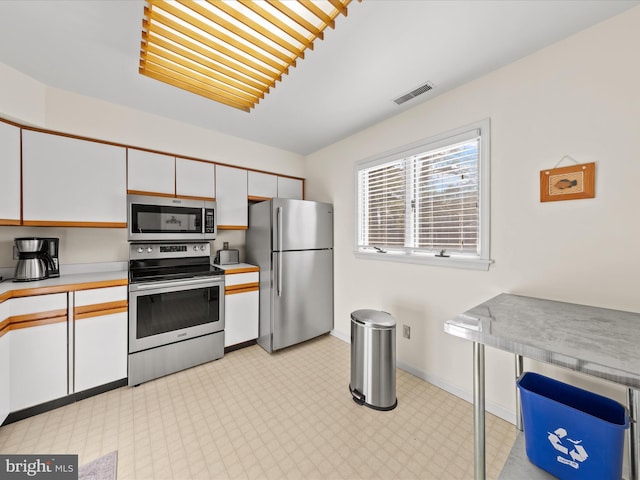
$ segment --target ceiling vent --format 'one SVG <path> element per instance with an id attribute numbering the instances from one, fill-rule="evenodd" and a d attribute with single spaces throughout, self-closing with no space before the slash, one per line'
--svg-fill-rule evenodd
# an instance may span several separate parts
<path id="1" fill-rule="evenodd" d="M 429 91 L 434 88 L 434 84 L 428 81 L 422 85 L 407 93 L 395 99 L 394 101 L 398 106 L 420 95 Z"/>

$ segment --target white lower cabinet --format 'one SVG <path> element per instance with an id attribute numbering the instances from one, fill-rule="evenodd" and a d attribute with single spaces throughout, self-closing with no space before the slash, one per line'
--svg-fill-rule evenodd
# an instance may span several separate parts
<path id="1" fill-rule="evenodd" d="M 68 392 L 67 309 L 67 293 L 45 295 L 10 299 L 9 309 L 12 321 L 12 329 L 9 336 L 10 411 L 16 411 L 66 396 Z"/>
<path id="2" fill-rule="evenodd" d="M 10 366 L 9 362 L 10 358 L 10 346 L 9 339 L 10 335 L 9 328 L 9 301 L 0 302 L 0 425 L 3 423 L 10 411 Z"/>
<path id="3" fill-rule="evenodd" d="M 74 391 L 78 392 L 119 380 L 127 377 L 127 313 L 116 313 L 114 314 L 101 314 L 75 321 L 75 362 Z"/>
<path id="4" fill-rule="evenodd" d="M 234 273 L 232 269 L 226 271 L 225 280 L 225 348 L 258 338 L 259 328 L 259 275 L 258 271 Z"/>
<path id="5" fill-rule="evenodd" d="M 127 342 L 128 322 L 126 285 L 85 290 L 11 298 L 0 302 L 0 425 L 10 412 L 15 412 L 122 379 L 127 378 Z M 68 322 L 70 306 L 73 310 L 73 324 Z"/>
<path id="6" fill-rule="evenodd" d="M 9 332 L 4 332 L 1 330 L 1 326 L 4 319 L 0 315 L 0 425 L 3 423 L 10 411 L 10 374 L 9 370 L 10 366 L 9 361 Z"/>
<path id="7" fill-rule="evenodd" d="M 75 292 L 74 307 L 74 391 L 79 392 L 126 378 L 127 372 L 127 288 L 123 286 L 94 289 Z"/>
<path id="8" fill-rule="evenodd" d="M 259 293 L 257 289 L 252 291 L 226 294 L 225 299 L 225 347 L 256 339 L 258 335 Z"/>

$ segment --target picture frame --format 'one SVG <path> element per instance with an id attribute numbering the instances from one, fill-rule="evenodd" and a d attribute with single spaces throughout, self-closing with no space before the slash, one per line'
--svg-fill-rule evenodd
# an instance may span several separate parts
<path id="1" fill-rule="evenodd" d="M 558 168 L 548 169 L 540 171 L 540 201 L 543 202 L 567 200 L 591 198 L 595 198 L 595 162 L 590 163 L 581 164 Z"/>

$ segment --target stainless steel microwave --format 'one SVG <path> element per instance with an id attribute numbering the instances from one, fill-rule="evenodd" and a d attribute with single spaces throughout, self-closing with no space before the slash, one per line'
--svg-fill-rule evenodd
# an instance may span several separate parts
<path id="1" fill-rule="evenodd" d="M 216 212 L 216 201 L 137 195 L 129 194 L 128 199 L 128 241 L 190 241 L 215 240 L 217 231 Z"/>

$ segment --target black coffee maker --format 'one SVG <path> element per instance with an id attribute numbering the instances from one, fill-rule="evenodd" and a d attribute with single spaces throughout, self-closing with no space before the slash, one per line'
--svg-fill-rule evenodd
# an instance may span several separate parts
<path id="1" fill-rule="evenodd" d="M 18 282 L 42 280 L 42 279 L 59 276 L 59 238 L 28 237 L 14 238 L 15 247 L 18 253 L 18 262 L 16 266 L 14 281 Z"/>

